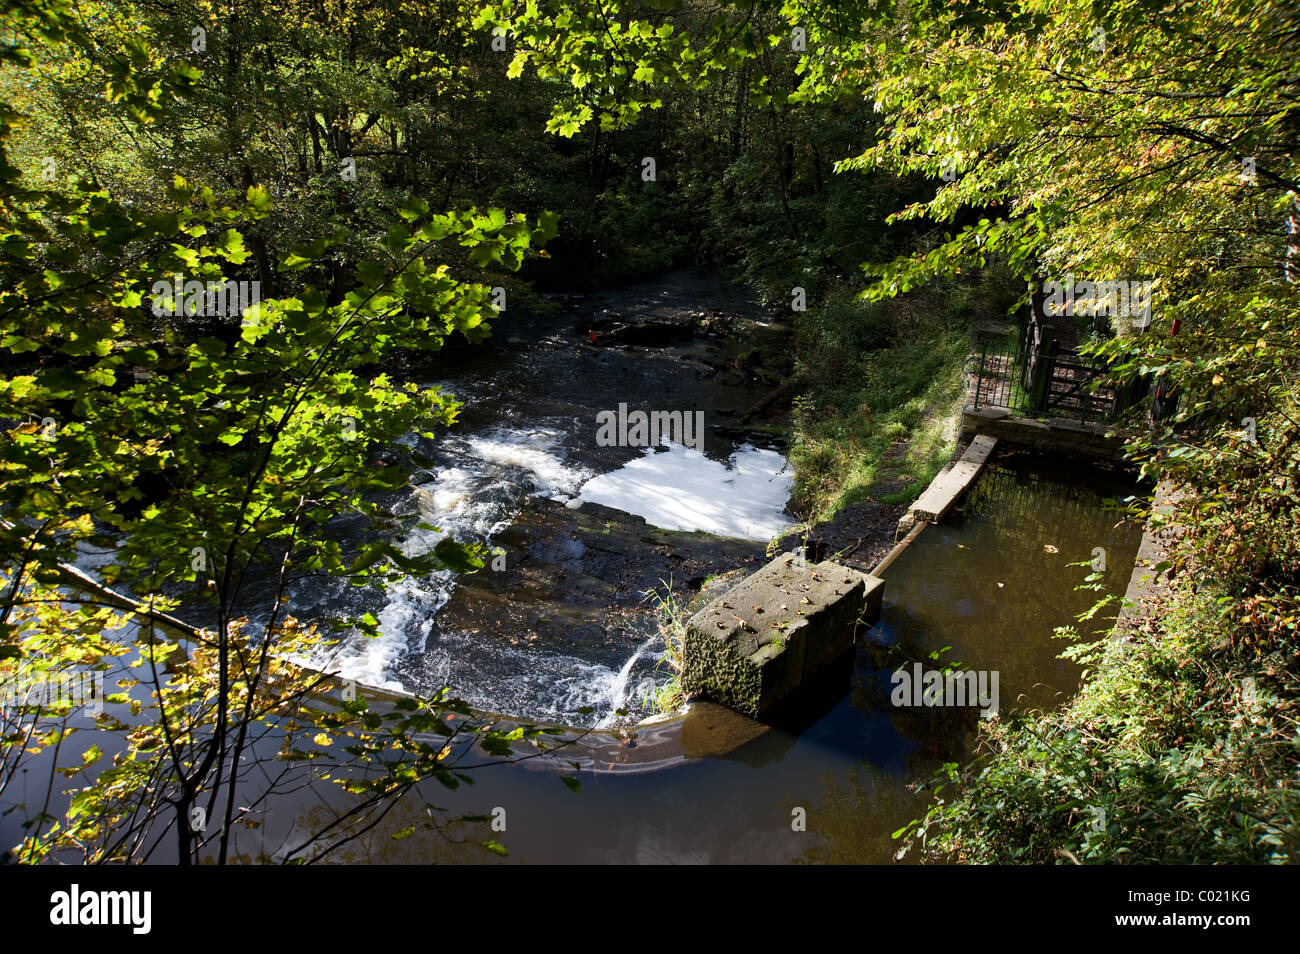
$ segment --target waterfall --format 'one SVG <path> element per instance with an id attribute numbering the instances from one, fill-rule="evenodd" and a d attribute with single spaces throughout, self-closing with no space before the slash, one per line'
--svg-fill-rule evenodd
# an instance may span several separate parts
<path id="1" fill-rule="evenodd" d="M 608 693 L 609 712 L 597 723 L 597 728 L 605 728 L 610 726 L 616 718 L 615 714 L 624 701 L 627 687 L 633 667 L 645 652 L 662 637 L 657 634 L 644 641 L 623 665 L 609 686 Z"/>

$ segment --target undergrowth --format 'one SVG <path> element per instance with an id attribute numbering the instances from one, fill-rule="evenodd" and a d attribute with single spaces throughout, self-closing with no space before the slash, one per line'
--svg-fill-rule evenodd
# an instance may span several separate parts
<path id="1" fill-rule="evenodd" d="M 658 613 L 658 629 L 664 640 L 664 649 L 658 660 L 657 670 L 667 669 L 670 673 L 668 681 L 643 697 L 643 705 L 657 713 L 667 713 L 679 709 L 685 702 L 681 684 L 681 677 L 684 661 L 684 646 L 686 626 L 689 615 L 684 602 L 680 596 L 674 592 L 671 579 L 667 581 L 660 580 L 664 590 L 652 589 L 646 592 L 646 598 L 654 602 Z"/>
<path id="2" fill-rule="evenodd" d="M 1241 645 L 1233 600 L 1219 588 L 1174 585 L 1142 614 L 1123 623 L 1123 639 L 1105 638 L 1073 647 L 1065 653 L 1091 670 L 1073 703 L 1060 710 L 1000 720 L 986 728 L 980 757 L 963 771 L 946 764 L 933 783 L 935 799 L 927 814 L 896 834 L 905 843 L 898 855 L 913 853 L 923 861 L 977 863 L 1281 863 L 1293 859 L 1300 839 L 1295 826 L 1300 766 L 1295 700 L 1300 689 L 1294 641 L 1283 640 L 1266 647 Z"/>
<path id="3" fill-rule="evenodd" d="M 833 293 L 824 307 L 798 319 L 796 350 L 801 393 L 796 400 L 790 457 L 795 467 L 797 506 L 814 514 L 815 521 L 827 520 L 843 507 L 867 499 L 893 505 L 912 501 L 950 458 L 954 449 L 965 392 L 965 370 L 971 347 L 971 325 L 978 314 L 1000 320 L 1015 297 L 1015 285 L 1000 271 L 976 280 L 885 302 L 863 302 L 845 289 Z"/>

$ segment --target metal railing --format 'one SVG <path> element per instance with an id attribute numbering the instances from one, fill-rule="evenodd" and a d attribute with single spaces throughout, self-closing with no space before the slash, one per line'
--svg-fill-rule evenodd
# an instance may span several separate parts
<path id="1" fill-rule="evenodd" d="M 1106 373 L 1103 365 L 1072 352 L 1059 352 L 1052 348 L 1044 352 L 1022 351 L 1013 346 L 985 342 L 972 357 L 972 402 L 975 408 L 1001 408 L 1021 416 L 1070 419 L 1086 424 L 1112 422 L 1122 408 L 1121 396 L 1105 380 Z"/>

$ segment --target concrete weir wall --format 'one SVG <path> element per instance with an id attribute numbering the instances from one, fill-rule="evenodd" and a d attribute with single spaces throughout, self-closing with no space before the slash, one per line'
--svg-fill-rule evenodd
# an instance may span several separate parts
<path id="1" fill-rule="evenodd" d="M 962 427 L 963 436 L 984 435 L 1028 446 L 1040 451 L 1108 458 L 1118 457 L 1123 447 L 1123 440 L 1111 434 L 1105 425 L 1080 423 L 1063 419 L 1040 421 L 1013 415 L 1004 408 L 989 408 L 975 409 L 968 406 L 963 410 Z"/>
<path id="2" fill-rule="evenodd" d="M 805 681 L 852 648 L 859 624 L 872 625 L 879 619 L 884 580 L 830 562 L 808 563 L 794 551 L 777 558 L 705 606 L 686 625 L 682 687 L 687 696 L 702 696 L 758 719 L 801 688 Z"/>

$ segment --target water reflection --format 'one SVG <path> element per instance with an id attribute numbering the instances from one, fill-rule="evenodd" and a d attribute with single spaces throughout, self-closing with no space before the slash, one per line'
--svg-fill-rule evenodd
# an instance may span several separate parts
<path id="1" fill-rule="evenodd" d="M 1056 658 L 1065 644 L 1051 633 L 1089 607 L 1099 594 L 1076 590 L 1089 569 L 1068 564 L 1088 560 L 1096 546 L 1107 549 L 1106 589 L 1122 593 L 1141 533 L 1104 506 L 1102 500 L 1131 486 L 1088 486 L 1006 462 L 992 465 L 960 510 L 939 526 L 927 528 L 888 571 L 883 619 L 835 678 L 842 680 L 819 701 L 771 726 L 702 703 L 677 722 L 586 736 L 553 758 L 501 765 L 470 751 L 460 758 L 473 782 L 449 791 L 434 781 L 421 782 L 385 813 L 362 814 L 336 832 L 343 841 L 329 861 L 416 863 L 498 861 L 476 842 L 496 840 L 516 862 L 888 862 L 899 846 L 891 834 L 924 811 L 926 797 L 911 791 L 943 762 L 969 757 L 980 717 L 974 708 L 896 708 L 890 702 L 890 671 L 903 662 L 937 666 L 941 660 L 1001 673 L 1002 710 L 1057 704 L 1077 688 L 1078 667 Z M 309 833 L 321 831 L 356 807 L 355 799 L 333 784 L 309 777 L 312 769 L 273 761 L 277 738 L 271 733 L 248 772 L 248 801 L 256 811 L 236 833 L 235 851 L 246 860 L 285 860 Z M 269 772 L 280 795 L 259 802 L 256 773 Z M 0 822 L 9 844 L 21 837 L 16 812 Z M 577 778 L 576 793 L 561 777 Z M 469 815 L 478 821 L 447 821 Z"/>
<path id="2" fill-rule="evenodd" d="M 1054 627 L 1071 624 L 1100 594 L 1076 590 L 1090 569 L 1067 564 L 1088 561 L 1095 546 L 1107 549 L 1106 590 L 1122 594 L 1141 534 L 1104 505 L 1107 495 L 1132 492 L 1132 485 L 1103 481 L 1093 487 L 1007 461 L 993 464 L 958 512 L 920 537 L 887 571 L 886 604 L 880 626 L 859 644 L 831 697 L 772 726 L 703 703 L 675 724 L 627 732 L 626 737 L 593 742 L 596 761 L 579 759 L 581 791 L 568 791 L 557 775 L 574 770 L 566 762 L 494 767 L 477 772 L 475 786 L 432 799 L 450 810 L 484 813 L 504 806 L 511 821 L 499 838 L 513 860 L 555 862 L 743 863 L 752 862 L 887 863 L 899 847 L 891 834 L 924 811 L 928 797 L 911 787 L 929 778 L 943 762 L 968 758 L 977 738 L 979 714 L 976 708 L 897 708 L 890 704 L 890 673 L 902 661 L 947 662 L 1001 673 L 1002 711 L 1058 704 L 1077 688 L 1079 669 L 1056 657 L 1067 643 L 1052 636 Z"/>

